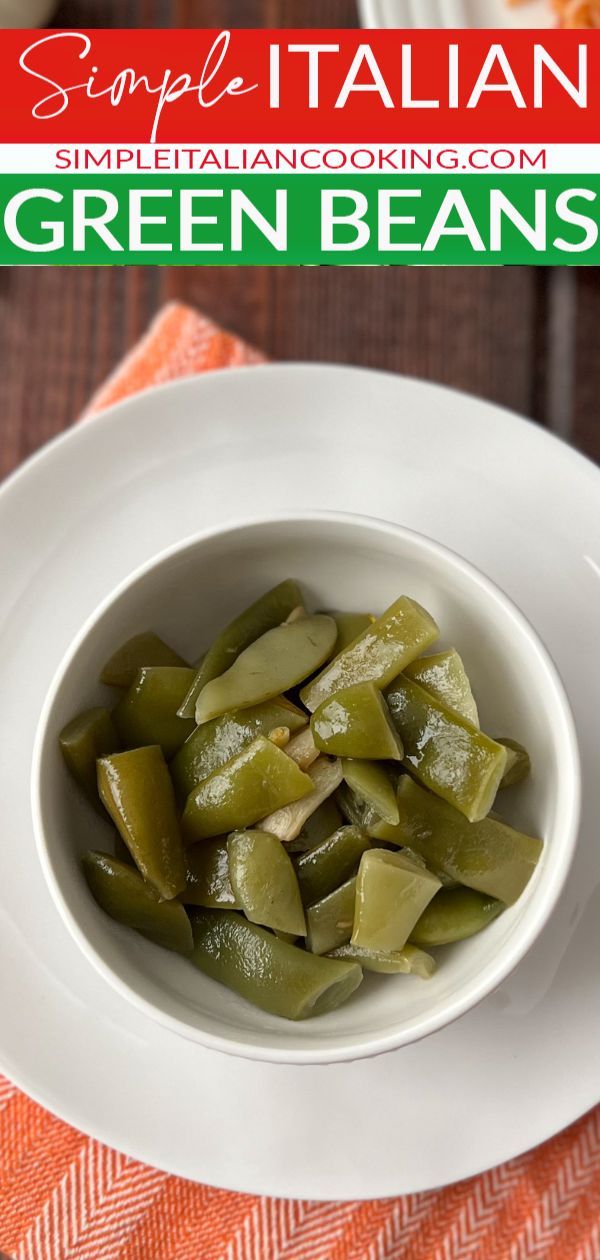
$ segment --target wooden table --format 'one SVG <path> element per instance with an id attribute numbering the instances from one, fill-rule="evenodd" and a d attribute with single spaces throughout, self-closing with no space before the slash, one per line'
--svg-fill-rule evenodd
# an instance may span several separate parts
<path id="1" fill-rule="evenodd" d="M 459 268 L 447 269 L 347 268 L 22 268 L 0 270 L 0 476 L 5 474 L 41 444 L 74 421 L 90 394 L 139 336 L 160 304 L 175 297 L 193 303 L 265 350 L 273 358 L 349 362 L 389 369 L 450 384 L 513 408 L 562 434 L 595 459 L 600 459 L 600 353 L 600 283 L 597 269 Z M 57 16 L 59 26 L 356 26 L 355 0 L 62 0 Z"/>

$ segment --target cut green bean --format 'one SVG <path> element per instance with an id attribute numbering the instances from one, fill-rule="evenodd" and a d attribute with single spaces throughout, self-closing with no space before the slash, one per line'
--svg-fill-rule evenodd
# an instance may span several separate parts
<path id="1" fill-rule="evenodd" d="M 303 604 L 300 604 L 291 611 L 289 615 L 285 619 L 285 624 L 291 624 L 296 621 L 306 618 L 308 614 Z"/>
<path id="2" fill-rule="evenodd" d="M 357 881 L 354 926 L 351 942 L 364 948 L 386 952 L 402 950 L 424 910 L 440 888 L 440 881 L 428 871 L 401 853 L 371 849 L 362 855 Z"/>
<path id="3" fill-rule="evenodd" d="M 352 643 L 361 634 L 377 620 L 373 614 L 350 612 L 335 612 L 328 614 L 334 617 L 338 632 L 335 647 L 336 655 L 342 651 Z"/>
<path id="4" fill-rule="evenodd" d="M 263 595 L 233 621 L 220 634 L 202 660 L 193 683 L 181 707 L 180 716 L 189 718 L 195 716 L 196 704 L 202 690 L 208 683 L 228 670 L 242 652 L 257 639 L 274 627 L 280 625 L 303 601 L 297 582 L 287 579 Z"/>
<path id="5" fill-rule="evenodd" d="M 309 905 L 324 898 L 356 873 L 363 852 L 370 847 L 370 840 L 360 828 L 353 826 L 346 826 L 341 828 L 319 844 L 296 859 L 296 871 L 304 904 Z"/>
<path id="6" fill-rule="evenodd" d="M 477 821 L 485 817 L 492 806 L 506 767 L 507 756 L 506 749 L 475 728 L 418 685 L 404 676 L 395 681 L 386 694 L 392 718 L 404 745 L 404 764 L 421 783 L 457 809 L 470 821 Z"/>
<path id="7" fill-rule="evenodd" d="M 377 841 L 379 845 L 393 845 L 406 851 L 408 856 L 415 860 L 422 860 L 416 852 L 407 848 L 405 827 L 399 823 L 395 825 L 385 822 L 372 807 L 355 795 L 345 783 L 336 794 L 344 815 L 347 819 L 364 830 L 371 840 Z M 430 869 L 444 887 L 456 887 L 457 882 L 430 862 Z"/>
<path id="8" fill-rule="evenodd" d="M 271 834 L 257 830 L 231 833 L 228 840 L 229 869 L 232 888 L 243 911 L 250 921 L 283 933 L 304 937 L 306 930 L 306 924 L 297 876 L 291 859 L 278 839 Z"/>
<path id="9" fill-rule="evenodd" d="M 134 636 L 125 642 L 109 659 L 102 670 L 100 677 L 103 683 L 120 688 L 127 688 L 132 685 L 140 669 L 159 666 L 188 668 L 188 664 L 180 655 L 153 632 L 145 632 Z"/>
<path id="10" fill-rule="evenodd" d="M 341 960 L 356 963 L 367 971 L 382 974 L 412 974 L 424 979 L 430 979 L 436 968 L 435 958 L 411 944 L 407 944 L 402 950 L 387 952 L 363 948 L 349 943 L 332 951 L 327 956 Z"/>
<path id="11" fill-rule="evenodd" d="M 193 910 L 192 917 L 194 944 L 192 962 L 207 975 L 225 985 L 270 1014 L 293 1020 L 301 1020 L 324 1014 L 336 1009 L 352 995 L 362 981 L 362 970 L 356 964 L 318 957 L 283 940 L 261 927 L 250 923 L 240 915 L 227 911 Z"/>
<path id="12" fill-rule="evenodd" d="M 301 700 L 312 713 L 330 696 L 357 683 L 372 682 L 380 689 L 384 688 L 413 660 L 435 641 L 440 632 L 434 620 L 418 603 L 404 596 L 399 599 L 352 643 L 334 658 L 313 681 L 306 685 L 301 693 Z"/>
<path id="13" fill-rule="evenodd" d="M 165 901 L 135 868 L 107 854 L 89 851 L 82 856 L 82 864 L 85 877 L 92 894 L 99 905 L 110 917 L 127 927 L 132 928 L 157 945 L 184 955 L 191 955 L 193 943 L 190 921 L 182 905 L 176 900 Z"/>
<path id="14" fill-rule="evenodd" d="M 173 756 L 196 728 L 193 720 L 178 717 L 178 709 L 194 675 L 194 671 L 187 668 L 168 666 L 142 668 L 113 711 L 113 719 L 124 748 L 129 749 L 151 744 L 159 744 L 167 761 Z"/>
<path id="15" fill-rule="evenodd" d="M 366 831 L 372 837 L 374 828 L 380 823 L 385 826 L 376 811 L 354 792 L 344 781 L 336 794 L 336 801 L 345 819 L 350 823 L 357 826 Z"/>
<path id="16" fill-rule="evenodd" d="M 98 787 L 101 799 L 132 855 L 140 872 L 157 890 L 161 897 L 171 899 L 184 890 L 186 880 L 184 858 L 172 784 L 161 749 L 156 745 L 102 757 L 97 763 Z"/>
<path id="17" fill-rule="evenodd" d="M 394 787 L 383 766 L 373 762 L 342 759 L 342 772 L 346 783 L 358 798 L 381 819 L 392 826 L 397 824 L 399 815 Z"/>
<path id="18" fill-rule="evenodd" d="M 311 729 L 317 747 L 326 754 L 347 758 L 376 760 L 401 760 L 403 755 L 402 744 L 392 722 L 386 702 L 377 687 L 372 683 L 359 683 L 337 693 L 323 702 L 316 710 L 311 719 Z"/>
<path id="19" fill-rule="evenodd" d="M 468 888 L 458 887 L 454 889 L 441 889 L 426 909 L 417 923 L 410 936 L 410 942 L 420 947 L 429 948 L 450 944 L 469 938 L 478 933 L 503 912 L 505 907 L 502 902 Z"/>
<path id="20" fill-rule="evenodd" d="M 543 849 L 542 840 L 521 833 L 494 817 L 470 824 L 461 814 L 446 803 L 420 787 L 407 776 L 401 780 L 398 792 L 400 823 L 406 844 L 420 853 L 430 867 L 442 869 L 451 879 L 507 904 L 515 902 L 525 889 L 536 867 Z"/>
<path id="21" fill-rule="evenodd" d="M 352 878 L 319 901 L 310 906 L 306 911 L 307 933 L 307 949 L 316 954 L 327 954 L 350 940 L 353 928 L 356 890 L 356 878 Z"/>
<path id="22" fill-rule="evenodd" d="M 252 825 L 272 811 L 313 792 L 313 781 L 283 752 L 262 735 L 229 762 L 200 783 L 189 795 L 183 814 L 182 825 L 187 843 L 228 833 Z"/>
<path id="23" fill-rule="evenodd" d="M 399 823 L 394 824 L 386 822 L 371 805 L 361 798 L 344 782 L 336 794 L 336 799 L 345 818 L 349 822 L 365 831 L 371 839 L 377 841 L 381 844 L 390 844 L 400 848 L 406 847 L 405 833 Z M 396 808 L 397 804 L 397 785 L 396 787 Z"/>
<path id="24" fill-rule="evenodd" d="M 500 787 L 506 788 L 518 785 L 529 777 L 531 770 L 531 763 L 529 755 L 525 747 L 516 741 L 508 738 L 500 738 L 496 741 L 507 749 L 507 766 Z"/>
<path id="25" fill-rule="evenodd" d="M 316 615 L 280 625 L 268 631 L 242 651 L 228 670 L 204 686 L 196 702 L 195 717 L 199 725 L 231 709 L 244 708 L 269 700 L 291 689 L 320 667 L 330 657 L 335 645 L 336 627 L 333 619 L 324 615 Z"/>
<path id="26" fill-rule="evenodd" d="M 115 828 L 114 837 L 114 857 L 128 865 L 135 867 L 135 862 L 130 851 L 119 833 Z"/>
<path id="27" fill-rule="evenodd" d="M 281 697 L 275 700 L 242 710 L 233 710 L 196 728 L 171 762 L 170 768 L 177 795 L 181 799 L 185 799 L 195 786 L 224 765 L 261 735 L 266 736 L 275 728 L 285 726 L 295 732 L 306 726 L 306 715 Z"/>
<path id="28" fill-rule="evenodd" d="M 186 886 L 179 898 L 185 904 L 217 909 L 241 909 L 232 887 L 229 870 L 229 862 L 226 836 L 204 841 L 187 849 L 185 854 L 187 871 Z"/>
<path id="29" fill-rule="evenodd" d="M 407 677 L 418 684 L 453 711 L 479 728 L 479 717 L 477 707 L 462 659 L 456 649 L 452 649 L 421 658 L 411 663 L 404 671 Z"/>
<path id="30" fill-rule="evenodd" d="M 119 737 L 111 717 L 107 710 L 101 707 L 96 707 L 81 713 L 67 724 L 62 730 L 59 737 L 59 743 L 66 764 L 72 776 L 94 806 L 100 809 L 100 802 L 98 793 L 96 765 L 97 758 L 118 751 L 121 747 Z"/>

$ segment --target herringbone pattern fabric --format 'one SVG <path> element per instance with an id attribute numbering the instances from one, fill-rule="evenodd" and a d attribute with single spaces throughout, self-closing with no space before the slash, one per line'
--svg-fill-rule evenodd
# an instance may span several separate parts
<path id="1" fill-rule="evenodd" d="M 199 1186 L 139 1164 L 80 1134 L 42 1109 L 0 1077 L 0 1252 L 14 1260 L 534 1260 L 600 1260 L 600 1107 L 539 1149 L 470 1181 L 440 1191 L 363 1203 L 320 1204 L 249 1197 Z M 172 304 L 161 313 L 142 344 L 91 402 L 90 413 L 148 386 L 207 369 L 261 361 L 261 356 L 190 309 Z"/>
<path id="2" fill-rule="evenodd" d="M 210 1189 L 175 1178 L 133 1161 L 81 1135 L 41 1109 L 5 1081 L 0 1092 L 0 1132 L 3 1138 L 0 1172 L 0 1241 L 3 1251 L 15 1260 L 468 1260 L 600 1260 L 600 1108 L 537 1150 L 472 1180 L 441 1191 L 363 1203 L 325 1204 L 257 1198 Z"/>

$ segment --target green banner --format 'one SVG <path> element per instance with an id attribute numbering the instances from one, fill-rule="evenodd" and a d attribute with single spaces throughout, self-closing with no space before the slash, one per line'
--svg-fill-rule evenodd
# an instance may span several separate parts
<path id="1" fill-rule="evenodd" d="M 599 211 L 600 175 L 548 175 L 428 174 L 424 176 L 234 175 L 4 175 L 0 176 L 0 262 L 4 264 L 117 265 L 124 264 L 201 265 L 413 265 L 576 264 L 600 264 Z"/>

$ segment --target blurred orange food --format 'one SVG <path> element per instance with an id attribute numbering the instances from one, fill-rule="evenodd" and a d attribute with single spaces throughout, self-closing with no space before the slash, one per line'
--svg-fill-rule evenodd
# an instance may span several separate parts
<path id="1" fill-rule="evenodd" d="M 552 4 L 558 15 L 562 26 L 569 28 L 600 28 L 600 0 L 552 0 Z M 509 4 L 515 5 L 521 3 L 523 0 L 508 0 Z"/>

